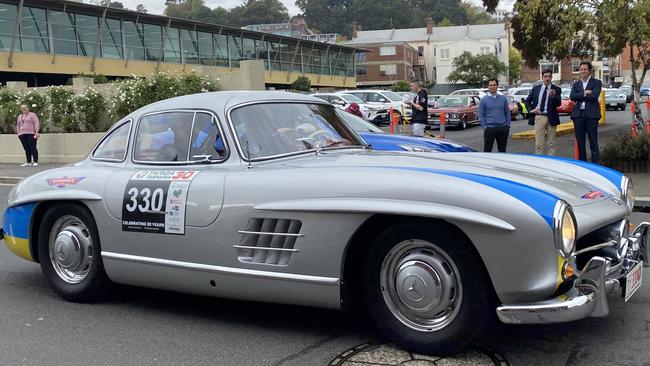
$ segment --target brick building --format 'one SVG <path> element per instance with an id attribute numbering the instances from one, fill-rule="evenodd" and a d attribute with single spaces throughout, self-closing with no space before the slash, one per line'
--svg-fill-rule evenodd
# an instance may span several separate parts
<path id="1" fill-rule="evenodd" d="M 547 68 L 553 70 L 553 82 L 557 84 L 570 84 L 579 79 L 579 65 L 582 60 L 592 61 L 592 57 L 583 58 L 582 57 L 567 57 L 558 62 L 545 60 L 539 61 L 539 64 L 537 68 L 531 68 L 525 65 L 522 68 L 521 81 L 531 83 L 541 79 L 541 71 Z M 597 67 L 600 65 L 595 65 L 593 66 Z M 602 66 L 599 70 L 602 71 Z"/>
<path id="2" fill-rule="evenodd" d="M 410 80 L 416 78 L 423 80 L 423 68 L 418 67 L 418 50 L 404 42 L 391 42 L 383 43 L 355 44 L 356 47 L 363 48 L 367 52 L 356 53 L 355 66 L 358 86 L 389 86 L 400 80 Z"/>

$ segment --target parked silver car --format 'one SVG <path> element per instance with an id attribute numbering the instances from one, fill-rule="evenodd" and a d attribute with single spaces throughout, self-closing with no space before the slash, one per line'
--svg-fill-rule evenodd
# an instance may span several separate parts
<path id="1" fill-rule="evenodd" d="M 605 109 L 612 109 L 617 110 L 615 109 L 626 110 L 627 96 L 621 89 L 613 88 L 609 88 L 607 89 L 603 89 L 605 93 Z"/>
<path id="2" fill-rule="evenodd" d="M 316 93 L 311 95 L 329 102 L 339 108 L 344 110 L 352 103 L 357 103 L 359 106 L 361 111 L 364 116 L 364 119 L 377 125 L 388 120 L 388 110 L 383 106 L 368 103 L 351 94 L 337 93 Z"/>
<path id="3" fill-rule="evenodd" d="M 292 93 L 243 91 L 207 93 L 174 98 L 143 107 L 114 124 L 83 162 L 29 176 L 10 191 L 1 233 L 8 248 L 22 258 L 39 263 L 52 289 L 68 301 L 95 301 L 107 296 L 112 282 L 213 296 L 341 309 L 359 309 L 368 313 L 384 337 L 414 352 L 444 354 L 461 350 L 496 316 L 505 323 L 553 323 L 609 314 L 607 293 L 617 292 L 629 298 L 641 284 L 641 265 L 647 258 L 648 229 L 645 224 L 630 233 L 627 218 L 635 202 L 630 179 L 613 170 L 575 160 L 539 156 L 474 153 L 432 153 L 373 151 L 344 123 L 334 107 L 321 99 Z"/>

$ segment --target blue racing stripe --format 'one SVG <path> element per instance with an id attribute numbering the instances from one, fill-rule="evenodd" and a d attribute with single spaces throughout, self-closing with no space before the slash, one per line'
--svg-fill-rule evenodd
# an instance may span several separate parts
<path id="1" fill-rule="evenodd" d="M 24 239 L 29 239 L 29 232 L 30 220 L 36 203 L 29 203 L 9 208 L 7 208 L 3 217 L 3 229 L 7 236 Z"/>
<path id="2" fill-rule="evenodd" d="M 426 172 L 450 176 L 467 180 L 482 184 L 498 190 L 513 197 L 529 206 L 543 218 L 552 229 L 553 227 L 553 215 L 556 203 L 559 199 L 557 196 L 536 188 L 520 183 L 511 181 L 505 179 L 476 174 L 452 171 L 410 167 L 393 167 L 389 166 L 381 168 Z"/>
<path id="3" fill-rule="evenodd" d="M 579 166 L 586 169 L 598 174 L 610 181 L 616 187 L 620 190 L 622 178 L 624 174 L 620 172 L 610 168 L 605 167 L 601 165 L 573 159 L 569 158 L 555 156 L 539 155 L 535 155 L 535 157 L 540 158 L 546 158 L 560 161 Z"/>

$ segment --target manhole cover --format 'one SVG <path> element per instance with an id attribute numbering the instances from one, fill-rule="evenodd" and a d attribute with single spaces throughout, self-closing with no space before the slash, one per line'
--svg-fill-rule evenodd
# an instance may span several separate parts
<path id="1" fill-rule="evenodd" d="M 340 354 L 330 362 L 328 366 L 345 366 L 374 365 L 389 366 L 393 365 L 414 366 L 449 366 L 464 365 L 481 366 L 485 365 L 508 366 L 509 364 L 505 357 L 497 353 L 478 347 L 471 347 L 459 354 L 451 357 L 437 357 L 417 354 L 405 351 L 392 344 L 386 344 L 377 342 L 373 342 L 353 347 Z"/>

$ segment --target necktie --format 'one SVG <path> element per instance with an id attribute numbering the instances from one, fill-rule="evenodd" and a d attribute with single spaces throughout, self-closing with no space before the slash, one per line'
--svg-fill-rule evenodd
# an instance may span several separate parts
<path id="1" fill-rule="evenodd" d="M 546 113 L 546 107 L 547 91 L 547 87 L 544 87 L 544 91 L 542 95 L 542 98 L 540 108 L 541 114 Z"/>

